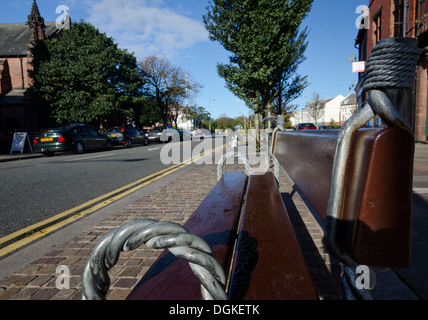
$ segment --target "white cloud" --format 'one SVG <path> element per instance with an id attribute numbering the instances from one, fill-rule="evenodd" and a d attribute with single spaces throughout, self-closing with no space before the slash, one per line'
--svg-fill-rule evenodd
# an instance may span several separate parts
<path id="1" fill-rule="evenodd" d="M 89 18 L 87 20 L 109 36 L 114 38 L 121 48 L 125 48 L 134 53 L 139 60 L 151 54 L 172 58 L 180 52 L 190 48 L 197 43 L 203 41 L 208 41 L 208 34 L 201 20 L 196 20 L 179 14 L 166 7 L 162 6 L 163 1 L 159 0 L 94 0 L 84 3 L 88 8 Z"/>

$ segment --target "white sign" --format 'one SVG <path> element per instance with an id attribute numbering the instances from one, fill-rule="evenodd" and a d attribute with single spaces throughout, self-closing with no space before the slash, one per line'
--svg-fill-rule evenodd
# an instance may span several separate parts
<path id="1" fill-rule="evenodd" d="M 26 140 L 27 140 L 31 150 L 31 152 L 33 152 L 31 143 L 29 139 L 29 137 L 26 132 L 15 132 L 14 135 L 11 149 L 10 154 L 11 154 L 15 151 L 21 152 L 21 154 L 23 153 Z"/>
<path id="2" fill-rule="evenodd" d="M 366 68 L 366 62 L 364 61 L 360 61 L 356 62 L 353 62 L 352 65 L 352 72 L 365 72 Z"/>

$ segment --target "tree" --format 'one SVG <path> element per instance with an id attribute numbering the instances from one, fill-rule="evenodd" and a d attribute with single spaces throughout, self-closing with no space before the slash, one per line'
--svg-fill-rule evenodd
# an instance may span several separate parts
<path id="1" fill-rule="evenodd" d="M 224 114 L 222 114 L 216 119 L 214 123 L 214 127 L 217 129 L 224 129 L 222 130 L 230 129 L 234 129 L 237 124 L 240 124 L 238 120 L 237 122 L 237 119 L 231 118 Z"/>
<path id="2" fill-rule="evenodd" d="M 180 114 L 185 114 L 186 112 L 186 107 L 178 104 L 174 106 L 171 111 L 172 122 L 176 125 L 173 126 L 176 128 L 178 128 L 178 119 Z"/>
<path id="3" fill-rule="evenodd" d="M 48 102 L 51 109 L 51 115 L 58 123 L 67 122 L 106 123 L 115 119 L 123 119 L 132 115 L 135 100 L 142 95 L 139 90 L 141 84 L 134 55 L 118 48 L 113 39 L 108 37 L 93 26 L 82 21 L 78 23 L 73 23 L 70 30 L 65 30 L 59 39 L 39 40 L 32 49 L 33 58 L 33 70 L 30 74 L 34 81 L 33 91 Z"/>
<path id="4" fill-rule="evenodd" d="M 275 114 L 279 115 L 280 114 L 285 115 L 293 113 L 297 108 L 298 106 L 290 103 L 300 96 L 303 91 L 308 85 L 307 76 L 303 76 L 295 74 L 298 65 L 304 60 L 303 53 L 307 46 L 306 44 L 302 44 L 300 47 L 302 51 L 302 55 L 296 55 L 295 57 L 298 61 L 291 62 L 289 69 L 282 74 L 276 87 L 277 93 L 273 100 L 272 107 L 271 111 Z"/>
<path id="5" fill-rule="evenodd" d="M 314 120 L 316 126 L 318 123 L 318 119 L 320 119 L 324 114 L 325 108 L 325 104 L 321 99 L 320 101 L 320 97 L 318 93 L 314 93 L 313 96 L 312 102 L 308 103 L 307 107 L 308 113 Z"/>
<path id="6" fill-rule="evenodd" d="M 203 107 L 190 106 L 188 111 L 189 117 L 189 119 L 197 119 L 197 122 L 195 127 L 208 129 L 209 127 L 209 121 L 213 119 L 211 119 L 211 114 Z"/>
<path id="7" fill-rule="evenodd" d="M 180 113 L 186 116 L 185 121 L 192 119 L 195 119 L 196 112 L 192 112 L 197 107 L 190 105 L 192 106 L 185 106 L 183 102 L 185 96 L 181 95 L 175 102 L 172 107 L 172 119 L 177 128 L 178 117 Z M 187 91 L 186 96 L 188 96 L 188 100 L 192 99 L 189 97 L 193 97 L 195 106 L 196 104 L 196 97 L 200 92 L 203 86 L 197 82 L 189 79 L 189 73 L 185 80 L 185 90 Z"/>
<path id="8" fill-rule="evenodd" d="M 160 122 L 162 120 L 162 116 L 159 111 L 157 107 L 156 101 L 152 98 L 143 96 L 137 100 L 133 108 L 133 119 L 135 124 L 139 127 L 143 127 L 145 126 L 150 127 L 156 123 Z"/>
<path id="9" fill-rule="evenodd" d="M 154 56 L 150 56 L 139 62 L 139 65 L 141 69 L 141 76 L 145 84 L 144 89 L 147 96 L 152 97 L 155 101 L 162 118 L 165 125 L 170 122 L 170 118 L 173 110 L 172 109 L 178 106 L 185 95 L 186 89 L 186 73 L 179 67 L 173 66 L 167 58 Z"/>
<path id="10" fill-rule="evenodd" d="M 207 8 L 207 13 L 203 19 L 212 41 L 217 41 L 230 53 L 229 64 L 217 64 L 218 74 L 225 79 L 227 88 L 246 103 L 256 114 L 260 113 L 264 114 L 276 98 L 282 104 L 298 96 L 307 84 L 305 77 L 294 76 L 297 67 L 304 59 L 303 54 L 306 48 L 307 29 L 300 31 L 300 26 L 310 9 L 313 0 L 212 0 Z"/>

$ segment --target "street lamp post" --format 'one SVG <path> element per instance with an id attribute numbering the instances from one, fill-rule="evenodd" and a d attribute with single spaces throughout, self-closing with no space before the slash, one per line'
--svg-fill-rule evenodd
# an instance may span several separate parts
<path id="1" fill-rule="evenodd" d="M 185 74 L 185 82 L 186 98 L 186 122 L 187 130 L 189 130 L 188 113 L 188 76 L 189 75 Z"/>

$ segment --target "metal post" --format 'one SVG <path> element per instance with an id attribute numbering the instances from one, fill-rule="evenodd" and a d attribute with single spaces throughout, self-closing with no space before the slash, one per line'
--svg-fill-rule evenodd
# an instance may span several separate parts
<path id="1" fill-rule="evenodd" d="M 210 113 L 209 118 L 209 130 L 211 133 L 211 101 L 215 101 L 215 99 L 210 99 L 209 102 L 209 115 Z"/>
<path id="2" fill-rule="evenodd" d="M 187 130 L 189 130 L 188 113 L 188 76 L 186 73 L 185 78 L 185 82 L 186 98 L 186 116 Z"/>

